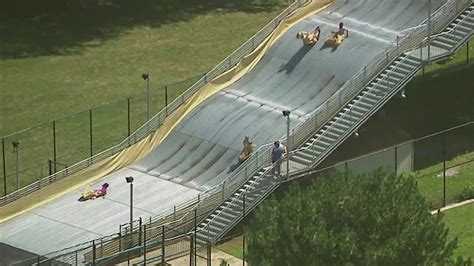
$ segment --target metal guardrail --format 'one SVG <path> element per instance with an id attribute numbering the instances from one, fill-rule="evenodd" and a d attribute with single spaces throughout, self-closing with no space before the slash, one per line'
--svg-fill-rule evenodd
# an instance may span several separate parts
<path id="1" fill-rule="evenodd" d="M 150 134 L 158 129 L 164 120 L 172 113 L 181 106 L 193 95 L 201 88 L 210 81 L 218 76 L 234 67 L 242 58 L 249 54 L 268 37 L 273 30 L 277 27 L 281 20 L 293 12 L 299 7 L 309 0 L 298 0 L 293 3 L 275 18 L 215 67 L 158 113 L 123 141 L 117 145 L 73 165 L 35 182 L 29 185 L 0 198 L 0 207 L 1 207 L 48 185 L 87 168 L 92 165 L 117 153 L 145 138 Z"/>

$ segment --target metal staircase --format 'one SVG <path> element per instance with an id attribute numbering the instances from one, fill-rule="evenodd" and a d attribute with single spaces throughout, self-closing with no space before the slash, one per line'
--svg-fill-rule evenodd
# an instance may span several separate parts
<path id="1" fill-rule="evenodd" d="M 254 175 L 226 201 L 210 214 L 208 218 L 203 221 L 198 227 L 196 238 L 197 245 L 202 245 L 206 243 L 213 243 L 217 241 L 229 231 L 236 224 L 240 221 L 264 199 L 276 189 L 278 180 L 275 179 L 271 172 L 272 167 L 267 167 L 260 170 Z"/>
<path id="2" fill-rule="evenodd" d="M 402 89 L 429 60 L 440 60 L 449 56 L 468 39 L 472 36 L 474 27 L 474 5 L 472 4 L 440 33 L 421 43 L 419 48 L 403 53 L 394 60 L 380 73 L 374 78 L 330 120 L 302 145 L 290 155 L 290 160 L 294 163 L 309 169 L 314 168 L 388 101 Z M 230 197 L 217 208 L 203 221 L 197 226 L 196 244 L 200 245 L 217 242 L 263 200 L 275 190 L 278 185 L 274 180 L 271 170 L 273 166 L 261 169 Z M 433 57 L 429 58 L 428 53 L 433 53 Z M 290 167 L 290 179 L 293 171 Z"/>
<path id="3" fill-rule="evenodd" d="M 467 38 L 472 35 L 474 27 L 474 5 L 471 5 L 443 31 L 439 34 L 435 35 L 431 43 L 434 49 L 438 48 L 438 54 L 434 58 L 438 60 L 451 55 L 448 51 L 455 49 Z"/>
<path id="4" fill-rule="evenodd" d="M 422 60 L 409 54 L 403 54 L 394 61 L 394 62 L 375 78 L 350 102 L 341 110 L 307 142 L 303 146 L 299 151 L 292 156 L 292 160 L 309 167 L 314 167 L 328 155 L 349 135 L 354 131 L 386 102 L 415 75 L 422 66 Z"/>

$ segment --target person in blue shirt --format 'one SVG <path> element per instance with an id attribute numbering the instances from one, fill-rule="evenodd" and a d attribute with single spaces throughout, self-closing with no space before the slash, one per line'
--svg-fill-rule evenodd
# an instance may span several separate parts
<path id="1" fill-rule="evenodd" d="M 281 164 L 283 160 L 283 154 L 287 153 L 286 147 L 278 142 L 280 141 L 275 141 L 271 153 L 272 164 L 276 164 L 274 168 L 272 170 L 272 175 L 273 175 L 275 179 L 281 176 Z"/>

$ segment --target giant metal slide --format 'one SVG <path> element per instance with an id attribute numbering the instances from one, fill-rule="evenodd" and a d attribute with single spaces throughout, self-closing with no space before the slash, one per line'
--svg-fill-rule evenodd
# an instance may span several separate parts
<path id="1" fill-rule="evenodd" d="M 317 165 L 365 121 L 401 89 L 424 65 L 448 57 L 472 36 L 474 25 L 474 8 L 471 0 L 357 0 L 349 1 L 337 0 L 323 11 L 307 16 L 287 30 L 275 41 L 255 67 L 240 79 L 209 97 L 185 115 L 161 144 L 140 160 L 106 176 L 97 182 L 108 182 L 112 189 L 108 198 L 82 203 L 76 201 L 81 190 L 75 190 L 39 207 L 33 209 L 0 224 L 0 241 L 37 254 L 44 254 L 113 234 L 129 220 L 129 188 L 124 180 L 125 175 L 135 177 L 133 215 L 151 223 L 160 224 L 172 214 L 174 218 L 189 215 L 198 210 L 203 214 L 210 214 L 193 228 L 197 233 L 196 244 L 215 243 L 278 186 L 271 175 L 270 148 L 273 140 L 282 139 L 291 150 L 288 172 L 290 178 L 294 178 Z M 349 30 L 349 37 L 339 46 L 324 46 L 324 40 L 341 20 Z M 244 164 L 237 165 L 237 158 L 246 134 L 260 147 Z M 300 30 L 310 31 L 320 25 L 322 39 L 314 46 L 304 46 L 295 37 Z M 161 112 L 144 126 L 153 129 L 160 126 L 166 116 Z M 284 140 L 287 130 L 286 118 L 282 116 L 282 110 L 290 110 L 291 133 L 289 140 Z M 287 13 L 305 2 L 299 1 L 292 5 Z"/>

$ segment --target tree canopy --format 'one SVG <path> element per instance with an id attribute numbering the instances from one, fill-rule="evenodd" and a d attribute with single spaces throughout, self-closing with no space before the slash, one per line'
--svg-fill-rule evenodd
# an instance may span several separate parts
<path id="1" fill-rule="evenodd" d="M 417 189 L 416 182 L 412 177 L 397 176 L 378 170 L 366 175 L 336 174 L 316 180 L 312 185 L 304 189 L 297 185 L 292 185 L 285 196 L 278 200 L 274 197 L 268 200 L 258 208 L 246 231 L 248 242 L 248 261 L 253 265 L 409 265 L 453 263 L 448 260 L 457 244 L 457 239 L 447 241 L 448 231 L 441 220 L 443 215 L 432 216 L 428 210 L 429 206 Z"/>

